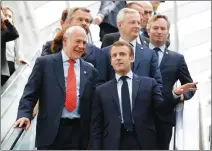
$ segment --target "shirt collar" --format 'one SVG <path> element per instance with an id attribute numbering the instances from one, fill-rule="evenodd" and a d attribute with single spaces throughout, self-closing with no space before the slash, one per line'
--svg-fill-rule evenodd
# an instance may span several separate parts
<path id="1" fill-rule="evenodd" d="M 165 44 L 159 47 L 163 53 L 165 51 L 166 45 Z M 149 48 L 151 49 L 153 49 L 157 46 L 155 46 L 151 43 L 149 43 Z"/>
<path id="2" fill-rule="evenodd" d="M 62 48 L 61 54 L 62 52 L 62 57 L 63 63 L 66 62 L 68 62 L 70 59 L 69 58 L 65 53 L 63 49 Z M 80 60 L 79 59 L 75 59 L 75 61 L 78 65 Z"/>
<path id="3" fill-rule="evenodd" d="M 137 38 L 132 41 L 127 43 L 131 43 L 134 47 L 135 49 L 136 45 L 136 42 Z M 121 41 L 123 41 L 128 42 L 120 37 L 119 40 Z"/>
<path id="4" fill-rule="evenodd" d="M 125 75 L 131 79 L 133 78 L 133 74 L 131 70 Z M 116 73 L 115 74 L 116 80 L 118 83 L 119 79 L 123 76 Z"/>

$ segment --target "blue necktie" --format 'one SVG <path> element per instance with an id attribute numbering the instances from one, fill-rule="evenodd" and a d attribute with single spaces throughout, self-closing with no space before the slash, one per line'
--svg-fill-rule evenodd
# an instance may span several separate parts
<path id="1" fill-rule="evenodd" d="M 156 46 L 153 50 L 156 52 L 158 59 L 159 57 L 159 56 L 158 52 L 162 50 L 161 49 L 157 47 Z"/>
<path id="2" fill-rule="evenodd" d="M 122 105 L 123 116 L 124 124 L 125 129 L 129 130 L 133 130 L 132 116 L 131 111 L 130 98 L 128 84 L 126 80 L 129 77 L 125 76 L 123 76 L 120 78 L 123 82 L 123 84 L 121 89 Z"/>

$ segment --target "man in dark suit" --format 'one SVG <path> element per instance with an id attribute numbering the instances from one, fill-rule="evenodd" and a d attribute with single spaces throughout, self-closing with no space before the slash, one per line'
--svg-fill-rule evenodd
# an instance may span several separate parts
<path id="1" fill-rule="evenodd" d="M 98 82 L 100 84 L 105 82 L 106 80 L 106 76 L 105 78 L 106 72 L 104 69 L 106 68 L 106 57 L 104 53 L 99 48 L 94 45 L 90 44 L 87 43 L 86 48 L 86 55 L 82 58 L 86 61 L 90 63 L 97 69 L 99 73 L 99 77 Z M 77 25 L 81 26 L 86 29 L 87 33 L 88 34 L 91 21 L 91 17 L 90 10 L 89 10 L 85 8 L 73 8 L 75 9 L 70 9 L 67 15 L 66 22 L 67 25 L 65 26 L 77 26 Z M 50 54 L 52 54 L 51 49 L 52 41 L 48 41 L 43 47 L 42 54 L 41 54 L 42 56 Z M 56 40 L 58 41 L 57 37 L 57 35 L 55 39 Z M 62 39 L 61 41 L 61 47 L 62 45 Z M 57 51 L 61 51 L 61 48 L 60 50 Z M 60 35 L 60 32 L 59 33 Z"/>
<path id="2" fill-rule="evenodd" d="M 107 47 L 111 45 L 115 42 L 119 40 L 120 38 L 120 33 L 118 32 L 114 33 L 110 33 L 105 35 L 102 42 L 101 48 Z M 139 38 L 139 40 L 142 46 L 143 46 L 147 47 L 149 42 L 149 39 L 139 34 L 139 37 L 137 39 Z"/>
<path id="3" fill-rule="evenodd" d="M 163 100 L 160 88 L 155 79 L 141 76 L 141 77 L 138 76 L 131 71 L 131 64 L 134 59 L 134 54 L 133 47 L 129 43 L 122 41 L 117 41 L 112 45 L 110 52 L 111 59 L 111 63 L 116 73 L 115 78 L 100 86 L 96 88 L 96 91 L 92 108 L 91 129 L 91 149 L 104 150 L 149 150 L 156 149 L 156 134 L 154 120 L 154 114 L 157 113 L 158 115 L 163 114 Z"/>
<path id="4" fill-rule="evenodd" d="M 111 33 L 104 35 L 102 42 L 101 48 L 103 48 L 111 45 L 115 42 L 119 40 L 120 36 L 119 32 L 115 32 L 117 33 Z M 137 10 L 139 13 L 141 21 L 143 19 L 143 15 L 144 11 L 142 6 L 137 2 L 129 2 L 129 4 L 128 2 L 126 6 L 125 4 L 125 8 L 129 8 Z M 148 42 L 146 41 L 149 41 L 148 38 L 147 38 L 144 36 L 139 34 L 139 35 L 137 39 L 137 43 L 138 41 L 141 45 L 145 46 Z"/>
<path id="5" fill-rule="evenodd" d="M 116 22 L 117 13 L 120 12 L 118 11 L 125 7 L 126 3 L 126 1 L 101 1 L 100 7 L 96 18 L 94 19 L 94 23 L 98 25 L 99 25 L 100 29 L 100 40 L 101 42 L 105 34 L 117 32 L 118 30 Z"/>
<path id="6" fill-rule="evenodd" d="M 140 29 L 140 16 L 138 12 L 136 10 L 128 8 L 123 8 L 118 14 L 117 19 L 117 23 L 119 30 L 120 35 L 120 39 L 119 40 L 128 42 L 133 46 L 134 50 L 135 61 L 132 65 L 132 72 L 140 76 L 145 76 L 155 78 L 158 83 L 162 89 L 162 80 L 158 65 L 157 57 L 155 52 L 152 50 L 143 46 L 142 46 L 136 42 L 136 37 L 137 39 Z M 115 74 L 114 70 L 110 63 L 110 50 L 111 46 L 109 46 L 102 49 L 106 54 L 107 56 L 107 81 L 108 81 L 114 78 Z"/>
<path id="7" fill-rule="evenodd" d="M 150 37 L 149 49 L 150 48 L 156 51 L 158 57 L 159 65 L 162 77 L 163 83 L 163 87 L 162 91 L 167 105 L 165 109 L 168 114 L 159 118 L 163 121 L 156 119 L 157 141 L 158 145 L 158 149 L 163 149 L 168 150 L 170 141 L 172 136 L 172 128 L 175 124 L 176 117 L 175 110 L 176 105 L 178 102 L 191 99 L 194 95 L 196 90 L 196 86 L 197 82 L 193 82 L 183 55 L 173 51 L 166 49 L 165 43 L 169 34 L 170 24 L 167 17 L 163 15 L 156 15 L 151 18 L 147 27 L 148 33 Z M 181 86 L 177 87 L 178 88 L 173 89 L 174 85 L 178 80 L 181 82 Z M 165 97 L 169 95 L 174 97 Z"/>
<path id="8" fill-rule="evenodd" d="M 50 150 L 59 149 L 86 149 L 88 145 L 91 113 L 91 106 L 96 84 L 96 79 L 98 75 L 97 71 L 91 65 L 80 58 L 85 51 L 87 35 L 84 29 L 79 26 L 73 26 L 68 29 L 64 35 L 63 40 L 64 43 L 62 52 L 37 58 L 36 62 L 25 88 L 19 105 L 17 118 L 14 127 L 20 127 L 24 126 L 25 130 L 29 129 L 33 109 L 38 99 L 39 99 L 39 111 L 37 119 L 36 138 L 35 146 L 40 150 L 52 149 Z"/>
<path id="9" fill-rule="evenodd" d="M 112 45 L 114 42 L 119 40 L 120 36 L 119 32 L 115 32 L 117 33 L 111 33 L 104 35 L 102 42 L 101 48 L 102 48 Z M 125 8 L 129 8 L 137 10 L 139 12 L 141 20 L 142 23 L 144 19 L 144 9 L 142 5 L 141 6 L 140 2 L 129 2 L 125 7 Z M 140 33 L 138 37 L 137 38 L 137 42 L 142 45 L 146 47 L 148 47 L 149 42 L 149 38 L 146 37 Z M 166 43 L 167 48 L 168 48 L 170 44 L 169 40 L 167 40 Z M 142 29 L 142 26 L 141 27 Z"/>

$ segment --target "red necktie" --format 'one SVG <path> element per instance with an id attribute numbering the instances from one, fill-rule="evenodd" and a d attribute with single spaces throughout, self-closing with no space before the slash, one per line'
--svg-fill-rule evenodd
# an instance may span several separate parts
<path id="1" fill-rule="evenodd" d="M 73 60 L 69 60 L 70 66 L 68 72 L 68 77 L 67 84 L 66 93 L 65 106 L 68 111 L 71 112 L 76 108 L 77 101 L 77 97 L 76 82 L 76 77 L 74 69 L 74 65 L 75 61 Z"/>

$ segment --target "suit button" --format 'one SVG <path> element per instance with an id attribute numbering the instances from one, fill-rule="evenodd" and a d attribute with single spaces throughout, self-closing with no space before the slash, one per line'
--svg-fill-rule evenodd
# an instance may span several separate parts
<path id="1" fill-rule="evenodd" d="M 121 116 L 119 116 L 119 119 L 121 119 Z"/>

